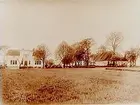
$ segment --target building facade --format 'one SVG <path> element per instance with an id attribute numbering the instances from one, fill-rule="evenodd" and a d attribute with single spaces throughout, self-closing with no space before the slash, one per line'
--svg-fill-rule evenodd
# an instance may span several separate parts
<path id="1" fill-rule="evenodd" d="M 43 64 L 41 60 L 35 60 L 33 56 L 32 57 L 33 53 L 32 55 L 33 52 L 30 50 L 23 50 L 25 49 L 21 50 L 20 50 L 11 49 L 7 50 L 7 52 L 5 56 L 5 60 L 6 68 L 11 69 L 19 69 L 21 66 L 21 68 L 24 67 L 28 67 L 26 68 L 31 67 L 36 68 L 34 67 L 38 68 L 42 68 L 43 66 Z"/>

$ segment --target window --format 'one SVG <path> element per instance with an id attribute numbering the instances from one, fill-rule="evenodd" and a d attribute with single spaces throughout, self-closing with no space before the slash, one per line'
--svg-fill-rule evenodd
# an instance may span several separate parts
<path id="1" fill-rule="evenodd" d="M 35 65 L 41 65 L 41 61 L 35 61 Z"/>
<path id="2" fill-rule="evenodd" d="M 28 65 L 28 61 L 24 61 L 24 66 L 27 66 Z"/>
<path id="3" fill-rule="evenodd" d="M 15 63 L 14 60 L 12 61 L 14 66 Z"/>
<path id="4" fill-rule="evenodd" d="M 10 62 L 11 66 L 13 63 L 12 59 Z"/>
<path id="5" fill-rule="evenodd" d="M 11 60 L 10 63 L 12 65 L 17 65 L 17 60 Z"/>
<path id="6" fill-rule="evenodd" d="M 21 65 L 23 65 L 23 59 L 21 62 Z"/>
<path id="7" fill-rule="evenodd" d="M 17 65 L 17 60 L 15 60 L 15 64 Z"/>
<path id="8" fill-rule="evenodd" d="M 41 65 L 41 61 L 38 61 L 38 64 Z"/>

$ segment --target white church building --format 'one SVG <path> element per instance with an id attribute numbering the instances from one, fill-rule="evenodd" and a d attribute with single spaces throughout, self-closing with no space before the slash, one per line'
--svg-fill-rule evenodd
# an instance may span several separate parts
<path id="1" fill-rule="evenodd" d="M 10 69 L 19 69 L 21 67 L 32 67 L 36 68 L 34 67 L 38 68 L 42 68 L 43 66 L 43 64 L 41 60 L 35 60 L 33 56 L 31 55 L 33 55 L 32 52 L 33 54 L 32 50 L 26 50 L 22 49 L 24 50 L 12 49 L 8 49 L 6 54 L 4 58 L 4 62 L 5 62 L 7 68 Z"/>

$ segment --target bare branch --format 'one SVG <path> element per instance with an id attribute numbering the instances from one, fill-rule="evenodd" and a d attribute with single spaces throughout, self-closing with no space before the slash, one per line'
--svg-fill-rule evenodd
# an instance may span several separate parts
<path id="1" fill-rule="evenodd" d="M 120 45 L 123 39 L 123 37 L 121 33 L 119 32 L 112 32 L 108 38 L 107 37 L 107 42 L 106 42 L 108 46 L 112 48 L 113 52 L 115 53 L 117 49 Z"/>

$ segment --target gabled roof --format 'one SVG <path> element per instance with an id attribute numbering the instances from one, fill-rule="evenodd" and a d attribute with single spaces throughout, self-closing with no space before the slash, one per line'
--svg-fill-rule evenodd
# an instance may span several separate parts
<path id="1" fill-rule="evenodd" d="M 111 51 L 108 51 L 100 53 L 94 55 L 94 60 L 97 61 L 128 61 L 126 58 L 121 55 L 117 53 L 114 55 L 115 54 Z"/>
<path id="2" fill-rule="evenodd" d="M 101 54 L 96 54 L 94 59 L 96 60 L 94 61 L 106 61 L 110 60 L 111 56 L 112 58 L 113 53 L 110 51 L 106 51 L 108 52 L 99 53 Z"/>
<path id="3" fill-rule="evenodd" d="M 8 50 L 6 55 L 9 56 L 20 56 L 20 50 L 19 50 L 12 49 Z"/>
<path id="4" fill-rule="evenodd" d="M 110 60 L 113 61 L 129 61 L 124 57 L 120 57 L 122 56 L 113 55 L 115 56 L 112 56 Z"/>

